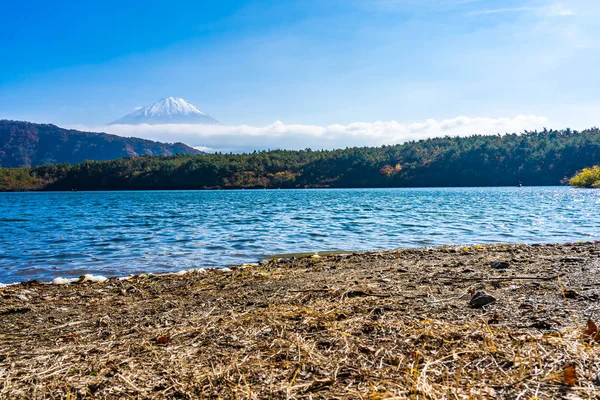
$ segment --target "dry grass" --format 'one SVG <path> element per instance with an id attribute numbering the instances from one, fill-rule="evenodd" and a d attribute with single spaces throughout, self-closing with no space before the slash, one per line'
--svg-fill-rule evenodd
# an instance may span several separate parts
<path id="1" fill-rule="evenodd" d="M 228 273 L 212 271 L 181 276 L 137 277 L 125 282 L 114 278 L 105 283 L 85 283 L 59 287 L 32 283 L 0 289 L 0 398 L 95 398 L 251 398 L 472 399 L 501 398 L 519 399 L 600 398 L 600 346 L 583 332 L 588 318 L 599 318 L 600 242 L 549 246 L 485 246 L 410 250 L 270 261 L 251 268 L 238 268 Z M 470 293 L 483 290 L 498 300 L 482 309 L 469 308 Z M 490 269 L 489 261 L 508 261 L 508 271 Z"/>

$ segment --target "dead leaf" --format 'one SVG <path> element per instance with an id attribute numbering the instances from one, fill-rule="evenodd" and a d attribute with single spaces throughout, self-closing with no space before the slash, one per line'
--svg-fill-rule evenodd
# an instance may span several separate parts
<path id="1" fill-rule="evenodd" d="M 169 338 L 165 336 L 159 336 L 161 337 L 157 337 L 156 341 L 160 344 L 165 344 L 165 345 L 169 343 Z"/>
<path id="2" fill-rule="evenodd" d="M 361 352 L 369 354 L 375 353 L 377 351 L 375 348 L 371 346 L 359 345 L 359 348 Z"/>
<path id="3" fill-rule="evenodd" d="M 116 372 L 120 369 L 119 368 L 115 362 L 111 360 L 109 360 L 106 365 L 111 371 Z"/>
<path id="4" fill-rule="evenodd" d="M 600 332 L 598 332 L 598 328 L 594 322 L 590 319 L 588 319 L 588 323 L 586 328 L 583 332 L 584 335 L 591 336 L 592 340 L 596 340 L 600 339 Z"/>
<path id="5" fill-rule="evenodd" d="M 334 382 L 334 380 L 330 378 L 326 378 L 324 379 L 318 379 L 314 380 L 306 390 L 307 392 L 311 392 L 318 391 L 324 389 L 329 386 L 331 386 Z"/>
<path id="6" fill-rule="evenodd" d="M 498 324 L 501 317 L 501 315 L 497 314 L 493 314 L 492 318 L 488 320 L 487 324 Z"/>
<path id="7" fill-rule="evenodd" d="M 574 365 L 572 364 L 566 364 L 564 368 L 564 378 L 563 383 L 566 385 L 575 385 L 578 381 L 576 370 Z"/>

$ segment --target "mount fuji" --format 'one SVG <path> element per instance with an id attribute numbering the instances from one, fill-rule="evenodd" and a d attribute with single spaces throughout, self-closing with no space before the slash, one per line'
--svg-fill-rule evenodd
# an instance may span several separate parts
<path id="1" fill-rule="evenodd" d="M 195 106 L 181 98 L 167 97 L 156 102 L 149 106 L 141 108 L 109 124 L 110 125 L 124 124 L 128 125 L 151 124 L 218 124 L 219 122 L 211 116 L 201 111 Z"/>

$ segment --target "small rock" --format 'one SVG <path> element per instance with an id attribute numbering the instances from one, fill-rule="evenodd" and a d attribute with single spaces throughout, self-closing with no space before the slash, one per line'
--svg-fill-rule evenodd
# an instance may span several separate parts
<path id="1" fill-rule="evenodd" d="M 382 307 L 377 307 L 372 310 L 372 314 L 376 316 L 381 316 L 385 314 L 385 309 Z"/>
<path id="2" fill-rule="evenodd" d="M 509 268 L 510 264 L 508 262 L 502 261 L 494 261 L 490 263 L 490 267 L 494 269 L 505 269 Z"/>
<path id="3" fill-rule="evenodd" d="M 552 325 L 549 322 L 540 320 L 537 320 L 531 324 L 530 327 L 542 330 L 548 330 L 552 329 Z"/>
<path id="4" fill-rule="evenodd" d="M 472 297 L 469 303 L 472 308 L 481 308 L 496 301 L 496 298 L 483 292 L 476 292 Z"/>
<path id="5" fill-rule="evenodd" d="M 585 261 L 585 258 L 581 257 L 571 256 L 565 256 L 567 257 L 563 257 L 560 261 L 568 263 L 572 263 L 581 262 Z"/>
<path id="6" fill-rule="evenodd" d="M 347 298 L 362 297 L 370 295 L 366 292 L 362 290 L 350 290 L 345 294 Z"/>
<path id="7" fill-rule="evenodd" d="M 346 314 L 342 313 L 341 313 L 337 315 L 336 318 L 337 321 L 341 321 L 346 319 L 348 318 Z"/>

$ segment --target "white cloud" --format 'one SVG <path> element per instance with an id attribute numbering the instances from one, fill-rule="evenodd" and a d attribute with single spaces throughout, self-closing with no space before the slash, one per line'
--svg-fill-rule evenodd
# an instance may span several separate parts
<path id="1" fill-rule="evenodd" d="M 401 123 L 396 121 L 358 122 L 345 125 L 335 124 L 327 126 L 292 124 L 285 124 L 279 121 L 263 126 L 239 125 L 235 126 L 219 125 L 181 125 L 177 124 L 155 125 L 114 125 L 92 128 L 79 126 L 74 128 L 83 130 L 102 131 L 122 136 L 142 138 L 165 142 L 182 142 L 194 147 L 210 151 L 239 152 L 268 149 L 330 149 L 357 146 L 376 146 L 402 143 L 406 141 L 445 136 L 465 136 L 475 134 L 517 133 L 526 130 L 540 129 L 548 125 L 548 118 L 532 115 L 518 115 L 513 117 L 501 118 L 472 117 L 460 116 L 455 118 L 438 121 L 431 119 L 422 122 L 410 123 Z"/>
<path id="2" fill-rule="evenodd" d="M 357 0 L 358 4 L 367 10 L 385 12 L 411 12 L 428 11 L 437 13 L 462 10 L 467 11 L 467 15 L 485 15 L 509 13 L 534 12 L 543 16 L 571 16 L 576 14 L 573 10 L 561 4 L 545 0 L 535 2 L 527 1 L 516 7 L 483 8 L 485 1 L 479 0 L 373 0 L 365 1 Z"/>
<path id="3" fill-rule="evenodd" d="M 574 11 L 561 5 L 551 5 L 553 6 L 541 7 L 521 7 L 507 8 L 487 9 L 472 11 L 467 14 L 473 16 L 482 15 L 489 15 L 507 13 L 511 13 L 534 12 L 541 16 L 554 17 L 571 16 L 576 15 Z"/>
<path id="4" fill-rule="evenodd" d="M 214 149 L 209 147 L 201 146 L 194 146 L 195 149 L 204 152 L 209 153 L 213 153 L 218 151 L 218 149 Z"/>
<path id="5" fill-rule="evenodd" d="M 536 8 L 530 7 L 516 7 L 514 8 L 507 8 L 489 9 L 473 11 L 468 13 L 468 15 L 487 15 L 503 13 L 521 12 L 532 11 L 536 10 Z"/>
<path id="6" fill-rule="evenodd" d="M 483 0 L 355 0 L 355 4 L 361 8 L 368 11 L 387 12 L 441 12 L 463 8 L 480 2 Z"/>
<path id="7" fill-rule="evenodd" d="M 558 16 L 571 16 L 575 15 L 575 13 L 572 9 L 568 8 L 563 7 L 565 6 L 559 5 L 553 5 L 553 6 L 545 8 L 545 12 L 549 15 Z"/>

